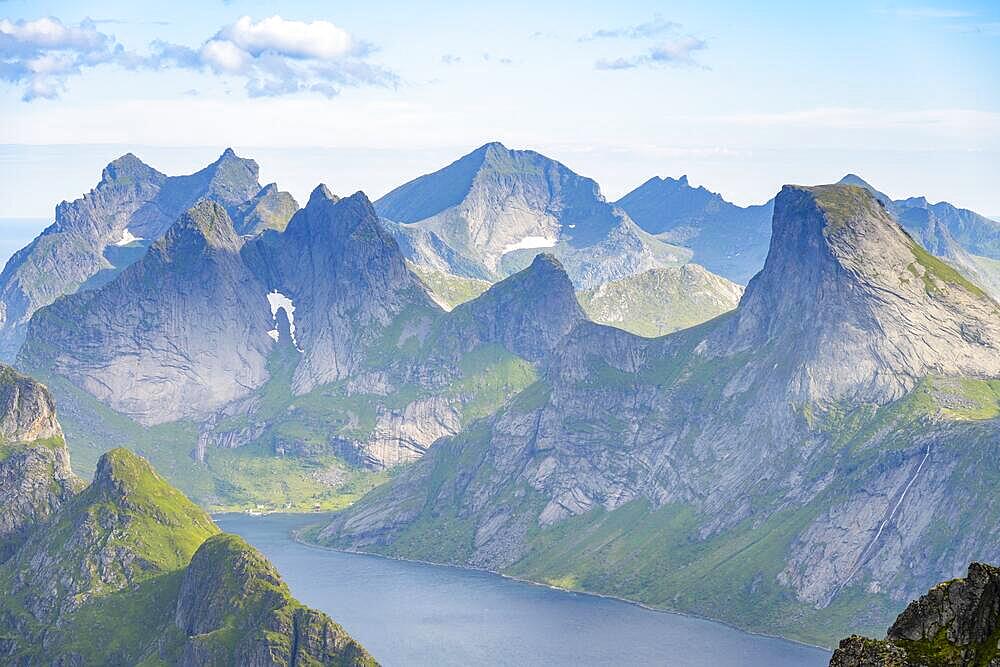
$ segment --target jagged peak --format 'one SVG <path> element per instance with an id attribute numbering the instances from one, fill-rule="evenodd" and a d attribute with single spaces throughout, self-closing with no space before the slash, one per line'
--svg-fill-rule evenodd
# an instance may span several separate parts
<path id="1" fill-rule="evenodd" d="M 259 176 L 259 166 L 257 162 L 250 158 L 242 158 L 238 156 L 232 148 L 226 148 L 216 161 L 205 168 L 205 171 L 210 172 L 213 179 L 219 178 L 224 175 L 228 177 L 232 175 L 233 170 L 246 170 L 246 173 L 255 183 Z"/>
<path id="2" fill-rule="evenodd" d="M 326 184 L 320 182 L 313 190 L 310 195 L 307 203 L 307 207 L 312 206 L 322 201 L 328 200 L 335 203 L 339 201 L 339 199 L 329 188 Z"/>
<path id="3" fill-rule="evenodd" d="M 574 286 L 562 263 L 552 253 L 538 253 L 528 267 L 498 282 L 477 299 L 468 303 L 472 304 L 481 299 L 507 294 L 511 294 L 527 301 L 538 300 L 554 295 L 567 296 L 572 297 L 572 304 L 582 313 L 576 300 Z"/>
<path id="4" fill-rule="evenodd" d="M 211 247 L 233 250 L 237 250 L 241 243 L 232 221 L 225 208 L 212 200 L 201 199 L 191 208 L 169 229 L 167 233 L 156 245 L 162 248 L 171 248 L 192 238 L 198 238 Z"/>

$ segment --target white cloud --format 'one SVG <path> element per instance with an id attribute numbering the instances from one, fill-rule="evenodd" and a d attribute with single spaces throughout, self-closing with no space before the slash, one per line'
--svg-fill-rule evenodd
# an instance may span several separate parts
<path id="1" fill-rule="evenodd" d="M 243 16 L 233 24 L 220 30 L 216 38 L 220 40 L 226 40 L 255 56 L 270 52 L 290 57 L 324 60 L 334 60 L 350 54 L 356 47 L 355 40 L 347 31 L 330 22 L 321 20 L 309 22 L 290 21 L 276 15 L 254 23 L 250 16 Z"/>
<path id="2" fill-rule="evenodd" d="M 223 40 L 213 39 L 205 43 L 200 50 L 201 61 L 216 71 L 222 73 L 235 73 L 242 72 L 252 60 L 252 56 L 238 46 L 231 42 Z"/>
<path id="3" fill-rule="evenodd" d="M 372 49 L 343 29 L 327 21 L 305 22 L 286 20 L 277 15 L 255 22 L 248 15 L 221 29 L 197 50 L 181 45 L 159 42 L 153 43 L 154 55 L 148 61 L 157 65 L 209 70 L 218 74 L 239 76 L 245 79 L 247 92 L 254 97 L 280 96 L 306 91 L 330 97 L 337 96 L 343 86 L 395 86 L 398 80 L 394 72 L 366 60 Z"/>
<path id="4" fill-rule="evenodd" d="M 65 25 L 55 17 L 45 17 L 33 21 L 0 19 L 0 80 L 24 85 L 23 100 L 28 101 L 39 98 L 53 98 L 58 96 L 65 87 L 67 78 L 80 73 L 83 68 L 113 62 L 124 57 L 124 49 L 115 43 L 114 37 L 98 31 L 94 22 L 86 20 L 77 25 Z"/>
<path id="5" fill-rule="evenodd" d="M 664 19 L 661 15 L 655 15 L 652 20 L 636 25 L 619 28 L 598 30 L 579 38 L 579 41 L 589 41 L 597 39 L 612 38 L 638 39 L 649 38 L 679 30 L 682 26 L 678 23 Z"/>
<path id="6" fill-rule="evenodd" d="M 642 54 L 632 56 L 598 60 L 595 64 L 596 69 L 615 70 L 633 69 L 638 67 L 664 65 L 702 67 L 693 57 L 696 52 L 707 48 L 707 41 L 688 35 L 662 42 Z"/>

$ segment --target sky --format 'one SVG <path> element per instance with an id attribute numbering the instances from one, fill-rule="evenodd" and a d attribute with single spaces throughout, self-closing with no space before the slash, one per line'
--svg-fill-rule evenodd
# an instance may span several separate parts
<path id="1" fill-rule="evenodd" d="M 853 171 L 893 197 L 925 195 L 1000 218 L 1000 2 L 653 2 L 644 0 L 609 2 L 348 2 L 177 0 L 167 2 L 0 0 L 0 218 L 48 218 L 59 201 L 78 197 L 96 184 L 105 163 L 130 150 L 166 174 L 191 173 L 217 157 L 227 145 L 260 162 L 262 182 L 276 181 L 300 200 L 321 180 L 341 195 L 363 189 L 372 199 L 421 174 L 436 170 L 490 140 L 539 151 L 596 180 L 608 198 L 614 200 L 653 176 L 684 176 L 740 204 L 764 202 L 786 183 L 830 183 Z M 0 242 L 16 233 L 1 221 Z"/>

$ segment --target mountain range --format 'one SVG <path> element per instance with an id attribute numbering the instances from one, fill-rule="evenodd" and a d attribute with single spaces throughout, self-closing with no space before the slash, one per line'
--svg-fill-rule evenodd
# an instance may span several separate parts
<path id="1" fill-rule="evenodd" d="M 136 255 L 102 268 L 75 283 L 50 284 L 51 300 L 4 328 L 21 368 L 48 384 L 60 405 L 61 421 L 80 470 L 100 472 L 106 449 L 126 446 L 142 454 L 196 502 L 214 509 L 344 509 L 312 538 L 337 547 L 485 568 L 563 587 L 598 592 L 723 619 L 748 628 L 828 645 L 847 631 L 883 628 L 901 603 L 975 559 L 996 560 L 999 536 L 980 527 L 1000 524 L 991 494 L 1000 437 L 1000 307 L 971 267 L 990 254 L 991 227 L 961 209 L 892 202 L 866 184 L 787 186 L 768 205 L 743 209 L 683 180 L 652 180 L 616 204 L 606 203 L 594 182 L 539 154 L 488 144 L 444 169 L 406 184 L 372 204 L 363 193 L 341 198 L 319 185 L 303 209 L 256 181 L 256 164 L 227 152 L 203 172 L 175 181 L 126 160 L 149 201 L 114 219 Z M 95 193 L 129 211 L 137 182 L 110 165 Z M 37 240 L 10 262 L 4 276 L 41 261 Z M 41 516 L 75 488 L 71 480 L 64 490 L 41 495 Z M 142 210 L 177 211 L 169 223 Z M 10 520 L 11 548 L 25 538 Z M 923 237 L 913 219 L 928 210 Z"/>
<path id="2" fill-rule="evenodd" d="M 622 596 L 820 643 L 829 643 L 841 627 L 877 627 L 893 607 L 979 553 L 996 554 L 998 535 L 980 530 L 998 511 L 990 499 L 1000 430 L 1000 306 L 975 285 L 921 248 L 878 201 L 862 188 L 836 185 L 813 188 L 787 187 L 777 196 L 769 257 L 734 312 L 654 341 L 586 321 L 577 325 L 543 366 L 538 380 L 490 418 L 434 445 L 424 458 L 338 516 L 316 539 L 340 547 L 486 568 L 556 585 Z"/>
<path id="3" fill-rule="evenodd" d="M 209 516 L 158 475 L 145 460 L 122 448 L 102 455 L 93 480 L 87 487 L 73 475 L 51 395 L 45 387 L 5 366 L 0 371 L 3 435 L 0 441 L 0 466 L 4 498 L 0 555 L 0 659 L 11 665 L 62 664 L 291 665 L 295 664 L 376 665 L 374 659 L 329 617 L 297 603 L 273 566 L 255 549 L 238 537 L 221 533 Z"/>
<path id="4" fill-rule="evenodd" d="M 256 162 L 238 157 L 228 148 L 214 163 L 192 175 L 169 177 L 150 167 L 130 153 L 112 162 L 104 169 L 100 183 L 80 199 L 59 204 L 55 211 L 55 222 L 30 244 L 12 256 L 0 276 L 0 359 L 12 360 L 21 346 L 28 322 L 35 311 L 63 295 L 101 285 L 144 254 L 147 247 L 162 236 L 178 217 L 201 198 L 217 202 L 239 221 L 239 227 L 248 232 L 269 227 L 280 228 L 298 206 L 289 194 L 278 191 L 272 184 L 262 189 L 257 179 L 259 169 Z"/>

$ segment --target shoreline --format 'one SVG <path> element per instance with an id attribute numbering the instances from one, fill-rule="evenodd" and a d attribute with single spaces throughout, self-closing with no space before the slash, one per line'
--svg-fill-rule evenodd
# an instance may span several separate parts
<path id="1" fill-rule="evenodd" d="M 653 606 L 649 604 L 610 594 L 591 591 L 570 589 L 473 566 L 444 563 L 423 560 L 327 546 L 308 541 L 301 537 L 301 531 L 310 526 L 289 529 L 287 534 L 293 542 L 310 549 L 379 558 L 386 560 L 449 568 L 470 572 L 484 573 L 511 581 L 561 592 L 581 595 L 615 601 L 635 606 L 650 612 L 668 614 L 715 623 L 739 632 L 758 637 L 783 641 L 832 654 L 833 648 L 779 635 L 745 629 L 727 621 L 685 611 Z M 247 512 L 224 512 L 217 515 L 240 515 L 261 518 L 269 515 L 251 514 Z M 271 514 L 302 517 L 311 516 L 314 513 L 282 513 L 276 512 Z"/>

